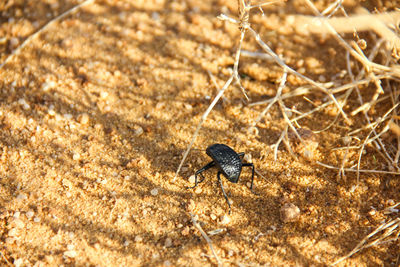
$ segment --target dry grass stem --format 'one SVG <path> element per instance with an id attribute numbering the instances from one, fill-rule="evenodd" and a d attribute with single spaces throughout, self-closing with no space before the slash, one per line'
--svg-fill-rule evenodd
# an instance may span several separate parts
<path id="1" fill-rule="evenodd" d="M 272 61 L 273 59 L 273 57 L 265 53 L 249 51 L 247 50 L 242 50 L 241 55 L 247 57 L 260 59 Z"/>
<path id="2" fill-rule="evenodd" d="M 347 181 L 344 168 L 345 168 L 346 162 L 347 162 L 347 158 L 350 147 L 348 146 L 346 147 L 345 148 L 345 155 L 343 157 L 340 168 L 339 169 L 337 176 L 337 182 L 339 182 L 342 178 L 345 182 Z"/>
<path id="3" fill-rule="evenodd" d="M 280 98 L 283 100 L 294 97 L 308 94 L 309 93 L 313 90 L 312 89 L 308 87 L 300 87 L 296 89 L 287 93 L 283 94 Z M 269 99 L 251 103 L 249 105 L 250 107 L 259 105 L 268 104 L 275 101 L 276 99 L 275 97 Z"/>
<path id="4" fill-rule="evenodd" d="M 176 179 L 193 145 L 198 135 L 200 130 L 203 123 L 206 119 L 213 108 L 219 100 L 223 95 L 225 91 L 233 81 L 234 77 L 235 76 L 231 75 L 224 85 L 219 91 L 217 95 L 207 109 L 202 116 L 200 121 L 198 124 L 194 134 L 191 141 L 186 150 L 181 161 L 173 179 L 174 182 Z"/>
<path id="5" fill-rule="evenodd" d="M 191 219 L 193 224 L 199 231 L 208 244 L 218 264 L 218 266 L 223 266 L 222 263 L 222 262 L 215 251 L 213 247 L 211 239 L 208 236 L 197 221 L 195 217 L 192 213 L 190 213 Z"/>
<path id="6" fill-rule="evenodd" d="M 357 170 L 361 169 L 360 168 L 362 153 L 364 150 L 365 145 L 371 143 L 376 140 L 379 140 L 379 137 L 389 129 L 388 125 L 385 126 L 381 132 L 382 133 L 376 134 L 376 133 L 375 130 L 380 124 L 382 122 L 387 119 L 389 114 L 399 105 L 397 104 L 391 108 L 383 117 L 384 118 L 379 119 L 376 124 L 371 130 L 365 139 L 359 151 L 358 161 L 357 166 Z M 384 150 L 387 156 L 391 163 L 393 163 L 393 161 L 387 153 L 385 149 Z M 359 181 L 360 172 L 357 172 L 357 185 Z M 369 138 L 372 134 L 375 134 L 374 138 Z M 384 145 L 380 147 L 384 148 Z"/>
<path id="7" fill-rule="evenodd" d="M 348 172 L 352 172 L 369 173 L 387 174 L 396 175 L 400 175 L 400 172 L 389 171 L 373 170 L 359 169 L 347 168 L 343 168 L 344 171 Z M 317 161 L 316 162 L 317 164 L 326 168 L 336 170 L 340 170 L 340 168 L 333 166 Z"/>
<path id="8" fill-rule="evenodd" d="M 79 4 L 68 10 L 51 20 L 43 26 L 37 31 L 31 35 L 19 46 L 8 56 L 2 64 L 0 64 L 0 70 L 15 56 L 19 54 L 23 48 L 41 33 L 54 23 L 61 20 L 62 19 L 79 9 L 86 5 L 93 3 L 96 0 L 87 0 Z"/>
<path id="9" fill-rule="evenodd" d="M 265 109 L 263 110 L 255 121 L 252 126 L 256 126 L 256 125 L 267 113 L 274 103 L 276 103 L 280 98 L 281 100 L 281 95 L 282 91 L 285 86 L 287 77 L 287 72 L 285 71 L 282 76 L 281 79 L 280 84 L 278 88 L 277 92 L 275 96 Z"/>
<path id="10" fill-rule="evenodd" d="M 399 211 L 400 210 L 396 209 L 395 208 L 400 205 L 400 202 L 397 203 L 386 208 L 384 212 L 385 214 L 398 213 Z"/>
<path id="11" fill-rule="evenodd" d="M 330 265 L 331 266 L 337 265 L 337 264 L 350 257 L 361 250 L 370 247 L 381 244 L 398 240 L 400 232 L 399 227 L 400 229 L 400 218 L 396 218 L 386 223 L 383 223 L 376 229 L 359 242 L 357 246 L 349 253 L 345 256 L 339 259 Z M 386 240 L 385 239 L 393 234 L 395 233 L 394 237 L 390 239 Z M 381 234 L 374 239 L 372 238 L 379 233 Z M 397 233 L 395 232 L 397 228 Z"/>
<path id="12" fill-rule="evenodd" d="M 5 262 L 6 262 L 8 266 L 14 266 L 5 256 L 2 252 L 0 252 L 1 256 Z"/>

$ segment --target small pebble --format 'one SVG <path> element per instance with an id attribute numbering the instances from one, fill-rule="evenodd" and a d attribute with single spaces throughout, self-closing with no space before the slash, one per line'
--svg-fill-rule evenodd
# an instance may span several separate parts
<path id="1" fill-rule="evenodd" d="M 142 127 L 138 126 L 135 127 L 135 132 L 134 132 L 136 136 L 138 136 L 142 135 L 144 131 Z"/>
<path id="2" fill-rule="evenodd" d="M 78 118 L 78 122 L 83 125 L 87 125 L 89 122 L 89 115 L 86 113 L 81 114 Z"/>
<path id="3" fill-rule="evenodd" d="M 374 216 L 376 214 L 376 210 L 373 209 L 369 211 L 369 215 L 372 216 Z"/>
<path id="4" fill-rule="evenodd" d="M 29 219 L 33 217 L 34 215 L 34 211 L 30 210 L 26 212 L 26 217 Z"/>
<path id="5" fill-rule="evenodd" d="M 124 180 L 129 181 L 131 178 L 131 176 L 127 175 L 124 177 Z"/>
<path id="6" fill-rule="evenodd" d="M 25 227 L 25 223 L 20 219 L 18 218 L 13 218 L 13 219 L 10 223 L 10 225 L 12 225 L 18 228 L 21 228 Z"/>
<path id="7" fill-rule="evenodd" d="M 280 212 L 281 218 L 283 222 L 290 222 L 295 220 L 299 217 L 300 213 L 300 209 L 295 205 L 291 203 L 285 203 L 281 208 Z"/>
<path id="8" fill-rule="evenodd" d="M 182 167 L 182 172 L 186 172 L 190 169 L 188 167 Z"/>
<path id="9" fill-rule="evenodd" d="M 210 214 L 210 218 L 213 220 L 216 220 L 217 216 L 214 214 Z"/>
<path id="10" fill-rule="evenodd" d="M 41 89 L 45 92 L 49 91 L 49 89 L 56 87 L 56 83 L 54 81 L 51 81 L 47 82 L 43 83 L 43 84 Z"/>
<path id="11" fill-rule="evenodd" d="M 168 237 L 169 238 L 166 238 L 164 245 L 166 248 L 173 246 L 172 245 L 172 239 Z"/>
<path id="12" fill-rule="evenodd" d="M 159 189 L 155 188 L 150 191 L 150 192 L 152 196 L 157 196 L 158 194 L 158 190 Z"/>
<path id="13" fill-rule="evenodd" d="M 165 267 L 167 267 L 172 266 L 171 262 L 169 260 L 165 260 L 167 261 L 163 261 L 165 262 L 163 263 Z"/>
<path id="14" fill-rule="evenodd" d="M 165 103 L 160 102 L 156 104 L 156 109 L 158 110 L 162 109 L 165 105 Z"/>
<path id="15" fill-rule="evenodd" d="M 68 250 L 70 251 L 65 251 L 64 253 L 64 257 L 65 256 L 69 258 L 75 258 L 77 256 L 77 252 L 73 250 Z"/>
<path id="16" fill-rule="evenodd" d="M 198 186 L 195 190 L 195 193 L 198 194 L 202 193 L 202 189 L 199 187 Z"/>
<path id="17" fill-rule="evenodd" d="M 68 232 L 68 237 L 71 239 L 73 239 L 75 236 L 74 232 Z"/>
<path id="18" fill-rule="evenodd" d="M 15 238 L 13 237 L 8 237 L 5 239 L 5 243 L 8 244 L 13 244 L 15 242 Z"/>
<path id="19" fill-rule="evenodd" d="M 106 99 L 108 97 L 109 93 L 104 91 L 103 90 L 100 94 L 100 96 L 102 99 Z"/>
<path id="20" fill-rule="evenodd" d="M 25 110 L 28 110 L 30 107 L 28 103 L 27 103 L 25 99 L 22 98 L 18 100 L 18 104 L 22 106 Z"/>
<path id="21" fill-rule="evenodd" d="M 224 215 L 221 219 L 221 224 L 224 224 L 225 225 L 230 223 L 231 221 L 230 217 L 226 215 Z"/>
<path id="22" fill-rule="evenodd" d="M 136 241 L 134 242 L 142 242 L 143 240 L 143 238 L 142 237 L 138 235 L 139 236 L 136 236 L 134 240 Z"/>
<path id="23" fill-rule="evenodd" d="M 56 114 L 54 110 L 53 109 L 49 109 L 48 112 L 49 115 L 51 116 L 55 116 Z"/>
<path id="24" fill-rule="evenodd" d="M 191 175 L 188 180 L 190 182 L 188 183 L 194 184 L 195 182 L 195 175 Z"/>
<path id="25" fill-rule="evenodd" d="M 68 120 L 71 120 L 73 117 L 73 115 L 71 114 L 66 113 L 68 114 L 64 114 L 64 118 Z"/>
<path id="26" fill-rule="evenodd" d="M 193 106 L 187 103 L 185 103 L 184 106 L 187 110 L 192 110 L 193 107 L 191 107 Z"/>
<path id="27" fill-rule="evenodd" d="M 36 223 L 39 223 L 41 221 L 40 217 L 36 217 L 32 220 Z"/>
<path id="28" fill-rule="evenodd" d="M 17 37 L 13 37 L 9 39 L 9 42 L 10 46 L 14 48 L 18 46 L 20 42 L 18 38 Z M 7 22 L 12 23 L 14 22 L 14 18 L 13 17 L 8 19 L 10 20 Z"/>
<path id="29" fill-rule="evenodd" d="M 13 217 L 17 219 L 18 218 L 20 217 L 20 213 L 21 212 L 17 211 L 13 214 Z"/>
<path id="30" fill-rule="evenodd" d="M 345 145 L 349 145 L 351 143 L 352 139 L 352 137 L 348 136 L 344 136 L 346 137 L 342 137 L 341 140 L 344 146 Z"/>
<path id="31" fill-rule="evenodd" d="M 158 21 L 160 18 L 160 14 L 157 12 L 152 12 L 151 15 L 152 19 L 156 21 Z"/>
<path id="32" fill-rule="evenodd" d="M 304 157 L 311 160 L 313 157 L 313 152 L 310 150 L 304 150 L 303 155 Z"/>
<path id="33" fill-rule="evenodd" d="M 182 233 L 183 236 L 185 236 L 189 235 L 190 231 L 190 229 L 188 226 L 184 228 L 181 233 Z"/>
<path id="34" fill-rule="evenodd" d="M 28 197 L 24 194 L 20 194 L 15 198 L 18 200 L 23 201 L 21 200 L 26 200 L 27 198 Z"/>
<path id="35" fill-rule="evenodd" d="M 257 127 L 252 126 L 248 128 L 247 131 L 248 133 L 254 135 L 258 135 L 259 133 L 259 131 Z"/>
<path id="36" fill-rule="evenodd" d="M 252 161 L 252 157 L 250 153 L 248 153 L 244 155 L 243 160 L 248 163 L 251 163 Z"/>
<path id="37" fill-rule="evenodd" d="M 128 247 L 130 245 L 130 241 L 128 240 L 126 240 L 123 245 L 125 246 L 123 247 Z"/>
<path id="38" fill-rule="evenodd" d="M 15 228 L 13 228 L 8 231 L 8 236 L 13 237 L 15 237 L 17 234 L 18 230 Z"/>
<path id="39" fill-rule="evenodd" d="M 81 157 L 79 153 L 74 153 L 73 155 L 73 159 L 74 161 L 78 161 L 80 158 Z"/>
<path id="40" fill-rule="evenodd" d="M 23 259 L 19 258 L 20 259 L 15 259 L 13 262 L 13 263 L 15 267 L 19 267 L 23 265 L 24 262 Z"/>
<path id="41" fill-rule="evenodd" d="M 67 246 L 67 250 L 71 251 L 74 250 L 75 246 L 72 244 L 68 244 Z"/>

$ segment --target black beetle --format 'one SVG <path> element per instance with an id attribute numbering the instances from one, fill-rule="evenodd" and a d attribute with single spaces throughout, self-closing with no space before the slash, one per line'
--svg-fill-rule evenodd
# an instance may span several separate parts
<path id="1" fill-rule="evenodd" d="M 194 188 L 205 179 L 202 172 L 214 166 L 218 168 L 218 172 L 217 176 L 224 196 L 228 204 L 229 208 L 229 215 L 231 212 L 231 206 L 227 196 L 223 187 L 222 181 L 220 177 L 221 172 L 231 183 L 237 183 L 239 179 L 241 173 L 242 167 L 252 167 L 252 177 L 250 189 L 254 194 L 253 188 L 254 176 L 254 172 L 255 172 L 253 163 L 242 163 L 244 152 L 236 153 L 233 149 L 226 145 L 222 144 L 214 144 L 209 146 L 206 150 L 206 154 L 212 158 L 213 160 L 195 173 L 195 185 L 189 188 Z M 203 178 L 199 181 L 197 181 L 197 177 L 199 175 Z"/>

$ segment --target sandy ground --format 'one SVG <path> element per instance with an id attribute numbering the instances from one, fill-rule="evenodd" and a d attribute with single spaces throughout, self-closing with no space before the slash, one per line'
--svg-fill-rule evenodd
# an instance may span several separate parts
<path id="1" fill-rule="evenodd" d="M 351 251 L 367 234 L 393 215 L 384 214 L 383 210 L 399 200 L 400 182 L 394 175 L 362 174 L 357 188 L 355 174 L 348 173 L 346 180 L 337 180 L 336 172 L 314 164 L 318 160 L 339 166 L 344 152 L 333 148 L 342 146 L 342 138 L 349 127 L 342 122 L 313 137 L 318 146 L 309 158 L 302 157 L 302 146 L 291 143 L 299 158 L 293 159 L 282 144 L 279 148 L 278 160 L 274 162 L 272 146 L 280 136 L 284 122 L 277 106 L 257 125 L 258 131 L 247 131 L 265 106 L 248 106 L 237 86 L 232 86 L 207 119 L 178 178 L 173 182 L 175 171 L 202 115 L 217 92 L 208 72 L 214 75 L 219 87 L 228 79 L 239 34 L 238 26 L 216 19 L 220 12 L 236 17 L 237 8 L 235 0 L 194 0 L 178 1 L 156 0 L 116 1 L 108 0 L 95 2 L 50 25 L 4 66 L 0 72 L 0 265 L 31 266 L 208 266 L 217 264 L 208 245 L 191 221 L 190 213 L 194 214 L 205 232 L 209 231 L 215 250 L 226 266 L 326 266 Z M 252 23 L 273 50 L 285 57 L 286 63 L 318 81 L 331 80 L 346 69 L 344 50 L 329 36 L 297 34 L 287 19 L 292 14 L 311 14 L 300 0 L 265 7 L 265 17 L 255 10 Z M 56 16 L 77 5 L 77 1 L 42 0 L 38 1 L 10 0 L 0 3 L 0 58 L 2 62 L 28 37 Z M 206 180 L 194 190 L 187 190 L 189 177 L 210 160 L 205 153 L 206 146 L 214 143 L 225 143 L 239 152 L 245 152 L 265 179 L 256 174 L 254 195 L 248 188 L 251 172 L 245 168 L 237 185 L 224 180 L 224 185 L 232 202 L 232 214 L 228 215 L 227 205 L 217 184 L 216 171 L 205 173 Z M 270 98 L 275 95 L 283 69 L 268 61 L 243 57 L 240 67 L 242 81 L 252 102 Z M 338 266 L 399 266 L 399 240 L 363 250 Z M 337 113 L 333 106 L 301 121 L 303 128 L 318 130 L 328 125 Z M 381 12 L 393 9 L 397 1 L 344 1 L 349 14 L 359 5 Z M 385 169 L 385 161 L 371 149 L 367 148 L 362 167 L 368 169 Z M 284 222 L 280 210 L 288 202 L 300 209 L 300 216 L 292 222 Z M 285 101 L 286 106 L 306 111 L 314 105 L 300 97 Z M 287 91 L 305 84 L 289 74 Z M 259 51 L 253 39 L 247 38 L 243 49 Z M 312 101 L 321 103 L 326 96 L 315 91 Z M 321 11 L 330 1 L 316 1 Z M 362 127 L 361 117 L 354 117 L 352 123 Z M 356 162 L 358 153 L 350 154 L 351 162 Z M 355 99 L 345 110 L 354 110 Z"/>

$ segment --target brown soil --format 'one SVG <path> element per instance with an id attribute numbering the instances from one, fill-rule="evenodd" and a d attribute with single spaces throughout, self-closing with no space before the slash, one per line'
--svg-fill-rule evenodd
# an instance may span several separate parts
<path id="1" fill-rule="evenodd" d="M 280 136 L 285 121 L 275 106 L 268 117 L 258 124 L 258 133 L 246 131 L 265 106 L 248 107 L 237 85 L 231 87 L 206 121 L 184 166 L 176 182 L 172 179 L 184 152 L 202 115 L 217 92 L 208 73 L 212 73 L 220 86 L 228 78 L 239 34 L 238 26 L 216 19 L 220 12 L 235 17 L 237 13 L 236 0 L 197 0 L 175 1 L 158 0 L 110 1 L 95 2 L 52 24 L 31 41 L 0 70 L 0 265 L 25 266 L 204 266 L 217 264 L 208 245 L 192 223 L 190 213 L 195 214 L 205 232 L 222 229 L 220 233 L 210 236 L 217 253 L 225 265 L 326 266 L 351 251 L 366 235 L 390 217 L 382 211 L 399 199 L 400 182 L 394 176 L 378 174 L 362 174 L 357 188 L 356 174 L 348 173 L 346 180 L 337 180 L 337 171 L 328 170 L 316 164 L 316 160 L 339 166 L 344 152 L 331 149 L 342 146 L 341 139 L 350 127 L 340 120 L 332 128 L 314 136 L 318 146 L 308 160 L 300 155 L 304 147 L 291 142 L 299 159 L 293 159 L 282 144 L 279 148 L 278 160 L 274 163 L 272 146 Z M 300 0 L 266 7 L 264 17 L 257 11 L 253 12 L 252 23 L 275 52 L 283 55 L 287 63 L 316 80 L 330 80 L 346 68 L 344 49 L 330 36 L 297 34 L 287 20 L 289 15 L 311 13 Z M 0 3 L 0 64 L 28 37 L 58 15 L 77 5 L 78 1 L 28 0 L 10 0 Z M 227 205 L 218 186 L 215 171 L 206 172 L 206 180 L 196 190 L 187 190 L 189 177 L 210 160 L 203 150 L 212 143 L 223 143 L 250 155 L 257 169 L 266 179 L 256 176 L 255 189 L 260 195 L 253 195 L 248 188 L 251 173 L 245 168 L 237 185 L 223 181 L 232 202 L 232 215 L 227 215 Z M 282 70 L 271 62 L 243 57 L 240 67 L 243 85 L 252 101 L 258 101 L 275 96 Z M 399 240 L 363 250 L 338 266 L 399 266 Z M 304 128 L 318 130 L 328 125 L 338 113 L 333 106 L 302 121 Z M 350 1 L 345 1 L 345 8 L 350 13 L 359 5 L 380 12 L 393 9 L 397 1 Z M 386 163 L 372 148 L 367 148 L 362 169 L 385 169 Z M 288 202 L 300 208 L 299 218 L 287 221 L 280 215 Z M 304 111 L 311 110 L 314 105 L 300 97 L 285 101 L 286 105 Z M 258 51 L 256 41 L 248 37 L 243 49 Z M 289 74 L 288 86 L 294 88 L 305 83 Z M 308 97 L 317 104 L 327 97 L 317 91 Z M 361 127 L 363 123 L 361 115 L 352 119 L 354 128 Z M 355 96 L 345 111 L 355 110 L 357 102 Z M 331 1 L 316 1 L 321 11 Z M 356 163 L 358 154 L 351 152 L 350 161 Z"/>

